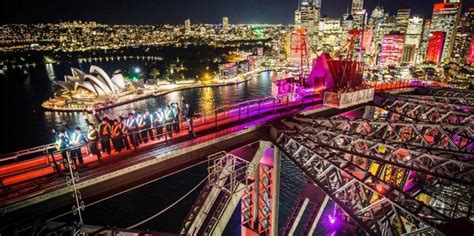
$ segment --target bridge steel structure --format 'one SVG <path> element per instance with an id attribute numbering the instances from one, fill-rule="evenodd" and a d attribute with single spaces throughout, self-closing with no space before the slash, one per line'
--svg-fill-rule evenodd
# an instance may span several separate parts
<path id="1" fill-rule="evenodd" d="M 286 119 L 275 125 L 272 137 L 277 147 L 313 181 L 344 213 L 343 218 L 354 223 L 368 235 L 440 235 L 447 234 L 456 220 L 463 219 L 474 221 L 474 140 L 472 102 L 473 92 L 464 93 L 445 89 L 438 91 L 429 89 L 425 95 L 400 95 L 382 94 L 375 103 L 377 111 L 373 119 L 337 117 L 327 118 L 310 118 L 299 116 Z M 465 100 L 450 101 L 453 97 L 461 97 Z"/>
<path id="2" fill-rule="evenodd" d="M 362 118 L 351 117 L 345 113 L 329 118 L 320 116 L 343 112 L 333 109 L 329 112 L 323 108 L 315 106 L 319 111 L 305 113 L 304 102 L 287 103 L 279 109 L 268 107 L 268 117 L 261 117 L 260 103 L 254 104 L 256 116 L 260 121 L 251 120 L 250 104 L 246 106 L 246 118 L 250 124 L 242 124 L 240 129 L 228 128 L 234 133 L 228 134 L 225 129 L 217 132 L 221 135 L 210 135 L 199 142 L 189 140 L 187 145 L 172 145 L 166 150 L 156 149 L 140 154 L 147 157 L 140 162 L 108 174 L 112 186 L 118 180 L 137 178 L 147 170 L 158 170 L 167 161 L 183 165 L 193 158 L 196 162 L 205 156 L 209 156 L 209 171 L 208 180 L 183 223 L 180 234 L 187 235 L 221 235 L 232 213 L 241 201 L 242 229 L 249 235 L 278 235 L 278 208 L 280 155 L 286 156 L 306 175 L 324 198 L 312 202 L 313 208 L 310 220 L 305 222 L 304 232 L 314 232 L 322 211 L 328 200 L 336 204 L 339 217 L 349 224 L 357 226 L 352 233 L 372 235 L 447 235 L 459 219 L 474 221 L 474 125 L 473 120 L 474 92 L 443 89 L 425 89 L 421 95 L 405 94 L 379 94 Z M 309 195 L 302 194 L 287 225 L 282 231 L 283 235 L 294 233 L 300 220 L 300 213 L 309 205 Z M 22 209 L 23 213 L 42 199 L 38 196 L 3 208 L 12 212 L 12 216 L 20 216 L 15 210 Z M 103 179 L 91 178 L 78 184 L 87 193 L 100 183 L 110 184 Z M 47 195 L 52 199 L 61 197 L 70 192 L 68 187 Z M 239 104 L 235 120 L 243 119 Z M 248 145 L 257 141 L 265 144 L 256 148 Z M 218 116 L 216 112 L 213 121 L 217 129 Z M 264 161 L 266 155 L 272 161 Z"/>

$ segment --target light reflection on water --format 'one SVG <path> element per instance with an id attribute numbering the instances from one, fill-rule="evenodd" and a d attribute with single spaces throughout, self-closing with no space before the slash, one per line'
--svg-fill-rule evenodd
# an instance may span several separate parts
<path id="1" fill-rule="evenodd" d="M 56 78 L 56 77 L 53 65 L 51 64 L 45 64 L 46 70 L 47 75 L 50 81 L 54 81 Z"/>
<path id="2" fill-rule="evenodd" d="M 159 97 L 152 97 L 147 99 L 141 100 L 102 111 L 102 115 L 106 115 L 110 118 L 117 119 L 119 115 L 124 116 L 133 110 L 139 112 L 143 112 L 146 108 L 153 111 L 160 107 L 162 107 L 173 102 L 179 102 L 182 95 L 197 112 L 205 111 L 208 112 L 225 105 L 240 102 L 247 100 L 271 95 L 271 80 L 272 72 L 265 72 L 255 78 L 241 84 L 217 87 L 213 87 L 199 88 L 173 92 Z M 68 122 L 69 127 L 80 127 L 84 132 L 87 128 L 86 118 L 92 121 L 96 121 L 93 115 L 85 112 L 58 112 L 44 111 L 44 120 L 47 125 L 47 130 L 60 126 L 63 120 Z"/>

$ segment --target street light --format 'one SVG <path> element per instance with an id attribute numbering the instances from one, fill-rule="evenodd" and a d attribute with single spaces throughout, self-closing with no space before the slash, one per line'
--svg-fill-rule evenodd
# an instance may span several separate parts
<path id="1" fill-rule="evenodd" d="M 141 72 L 141 71 L 139 67 L 135 67 L 134 70 L 135 73 L 138 74 Z"/>

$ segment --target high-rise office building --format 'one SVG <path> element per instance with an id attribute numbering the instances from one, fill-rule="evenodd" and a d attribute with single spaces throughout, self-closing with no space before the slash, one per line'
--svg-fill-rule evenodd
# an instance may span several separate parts
<path id="1" fill-rule="evenodd" d="M 318 46 L 317 45 L 317 41 L 319 25 L 320 17 L 320 11 L 321 7 L 320 0 L 302 0 L 299 4 L 298 8 L 295 12 L 295 23 L 298 27 L 303 28 L 307 30 L 308 38 L 309 43 L 314 47 Z"/>
<path id="2" fill-rule="evenodd" d="M 474 64 L 474 37 L 472 37 L 471 40 L 470 46 L 469 50 L 467 54 L 467 64 Z"/>
<path id="3" fill-rule="evenodd" d="M 386 34 L 383 38 L 380 55 L 379 56 L 379 65 L 384 66 L 399 66 L 402 61 L 403 52 L 405 39 L 405 36 L 401 34 Z"/>
<path id="4" fill-rule="evenodd" d="M 409 22 L 411 11 L 410 9 L 400 9 L 397 11 L 396 20 L 396 31 L 400 32 L 402 34 L 406 34 L 407 29 Z"/>
<path id="5" fill-rule="evenodd" d="M 421 37 L 420 46 L 418 52 L 417 58 L 417 62 L 424 62 L 426 58 L 426 55 L 429 41 L 430 37 L 431 27 L 431 20 L 425 20 L 423 25 L 423 29 Z"/>
<path id="6" fill-rule="evenodd" d="M 362 30 L 365 24 L 366 26 L 367 22 L 367 15 L 365 9 L 363 9 L 352 15 L 353 17 L 353 29 Z"/>
<path id="7" fill-rule="evenodd" d="M 456 32 L 453 49 L 452 56 L 452 61 L 460 63 L 466 63 L 470 52 L 472 39 L 474 34 L 474 8 L 469 8 L 462 16 L 459 21 Z"/>
<path id="8" fill-rule="evenodd" d="M 225 33 L 225 34 L 229 32 L 229 21 L 228 17 L 223 17 L 222 20 L 223 33 Z"/>
<path id="9" fill-rule="evenodd" d="M 354 15 L 363 10 L 363 2 L 365 1 L 361 0 L 352 0 L 351 15 Z"/>
<path id="10" fill-rule="evenodd" d="M 414 18 L 410 18 L 407 26 L 405 43 L 404 54 L 402 62 L 412 64 L 418 63 L 418 59 L 417 55 L 419 50 L 422 37 L 423 27 L 423 18 L 417 17 L 412 17 Z"/>
<path id="11" fill-rule="evenodd" d="M 379 26 L 380 22 L 384 19 L 384 11 L 383 7 L 379 6 L 376 6 L 372 12 L 369 19 L 368 24 L 369 27 L 375 30 Z"/>
<path id="12" fill-rule="evenodd" d="M 184 23 L 185 33 L 187 34 L 191 32 L 191 23 L 190 19 L 186 19 Z"/>
<path id="13" fill-rule="evenodd" d="M 430 36 L 426 53 L 426 57 L 425 62 L 430 63 L 437 64 L 441 63 L 443 53 L 443 49 L 445 45 L 446 40 L 446 33 L 441 31 L 430 32 Z"/>
<path id="14" fill-rule="evenodd" d="M 436 3 L 434 6 L 430 32 L 444 32 L 444 36 L 443 49 L 441 55 L 441 60 L 437 63 L 443 62 L 447 62 L 451 57 L 454 44 L 454 39 L 457 27 L 457 24 L 459 20 L 461 11 L 461 3 L 458 1 L 446 0 L 442 3 Z M 438 37 L 441 33 L 437 33 Z"/>
<path id="15" fill-rule="evenodd" d="M 340 51 L 342 46 L 340 42 L 345 40 L 342 38 L 348 34 L 342 30 L 342 25 L 340 19 L 321 18 L 319 25 L 318 44 L 318 48 L 323 51 L 330 52 Z"/>
<path id="16" fill-rule="evenodd" d="M 387 16 L 383 18 L 383 19 L 378 25 L 378 26 L 374 31 L 373 45 L 372 50 L 373 52 L 372 63 L 374 63 L 379 60 L 381 53 L 382 46 L 383 44 L 384 36 L 391 33 L 394 30 L 395 26 L 395 18 L 391 16 Z"/>

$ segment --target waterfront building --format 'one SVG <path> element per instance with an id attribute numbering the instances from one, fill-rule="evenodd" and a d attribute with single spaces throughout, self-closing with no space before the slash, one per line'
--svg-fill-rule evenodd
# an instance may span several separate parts
<path id="1" fill-rule="evenodd" d="M 452 56 L 452 61 L 463 64 L 467 62 L 469 55 L 471 47 L 471 43 L 473 38 L 474 32 L 474 8 L 469 8 L 462 16 L 457 27 Z"/>
<path id="2" fill-rule="evenodd" d="M 439 32 L 443 32 L 444 37 L 443 47 L 441 56 L 441 60 L 438 61 L 438 63 L 445 62 L 449 61 L 452 56 L 452 52 L 454 44 L 454 40 L 457 27 L 457 22 L 459 21 L 461 10 L 461 3 L 457 1 L 450 1 L 446 0 L 442 3 L 437 3 L 434 5 L 430 33 L 437 32 L 436 37 L 439 37 L 433 40 L 438 40 L 441 34 Z"/>
<path id="3" fill-rule="evenodd" d="M 186 19 L 184 23 L 185 33 L 188 34 L 191 32 L 191 23 L 190 19 Z"/>
<path id="4" fill-rule="evenodd" d="M 405 40 L 405 36 L 401 34 L 386 34 L 383 38 L 380 55 L 379 58 L 379 64 L 382 66 L 397 66 L 401 64 L 402 59 Z"/>
<path id="5" fill-rule="evenodd" d="M 295 26 L 306 29 L 309 43 L 314 47 L 318 46 L 317 45 L 317 41 L 319 24 L 320 19 L 321 5 L 320 0 L 302 0 L 299 4 L 298 8 L 295 12 Z"/>
<path id="6" fill-rule="evenodd" d="M 238 74 L 242 74 L 250 71 L 251 70 L 251 66 L 249 60 L 243 60 L 238 62 L 237 63 L 237 70 Z"/>
<path id="7" fill-rule="evenodd" d="M 226 34 L 229 32 L 229 21 L 228 17 L 223 17 L 222 20 L 222 25 L 223 33 Z"/>
<path id="8" fill-rule="evenodd" d="M 220 79 L 228 79 L 232 78 L 237 75 L 237 63 L 233 62 L 224 62 L 226 63 L 219 64 L 218 68 L 219 72 Z"/>
<path id="9" fill-rule="evenodd" d="M 126 89 L 124 77 L 119 73 L 114 74 L 111 79 L 104 70 L 96 66 L 92 65 L 90 68 L 89 73 L 86 73 L 76 68 L 71 68 L 72 75 L 64 76 L 64 81 L 60 81 L 56 83 L 62 88 L 62 93 L 66 93 L 73 97 L 84 99 L 91 98 L 97 96 L 110 95 L 122 92 Z"/>
<path id="10" fill-rule="evenodd" d="M 411 9 L 398 9 L 396 17 L 396 31 L 400 32 L 402 34 L 406 34 L 408 25 L 409 25 L 409 21 L 411 12 Z"/>

